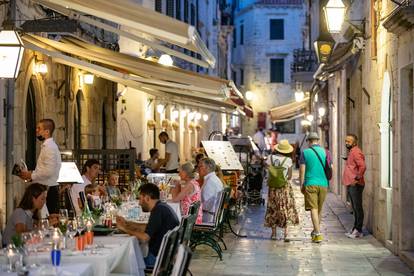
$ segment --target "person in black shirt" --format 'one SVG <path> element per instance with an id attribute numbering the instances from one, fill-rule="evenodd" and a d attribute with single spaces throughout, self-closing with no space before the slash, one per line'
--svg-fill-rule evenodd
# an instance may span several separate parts
<path id="1" fill-rule="evenodd" d="M 163 237 L 168 231 L 179 225 L 179 221 L 175 212 L 169 205 L 159 200 L 160 194 L 159 188 L 155 184 L 150 183 L 140 186 L 140 194 L 139 198 L 141 207 L 144 212 L 151 212 L 148 223 L 144 230 L 141 223 L 139 224 L 128 221 L 121 217 L 117 216 L 116 220 L 117 224 L 117 227 L 130 235 L 134 236 L 141 241 L 149 243 L 149 249 L 148 256 L 144 258 L 145 263 L 147 267 L 152 267 L 155 263 L 156 257 L 160 248 Z"/>

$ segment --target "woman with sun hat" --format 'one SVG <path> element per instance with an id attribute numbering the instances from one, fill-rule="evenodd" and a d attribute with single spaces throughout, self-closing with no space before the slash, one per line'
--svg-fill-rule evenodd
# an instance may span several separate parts
<path id="1" fill-rule="evenodd" d="M 273 165 L 274 166 L 282 166 L 285 179 L 287 180 L 287 185 L 281 188 L 273 188 L 269 187 L 268 196 L 267 207 L 264 226 L 272 229 L 271 239 L 276 239 L 277 227 L 284 229 L 284 238 L 285 242 L 289 242 L 288 236 L 288 224 L 297 225 L 299 222 L 299 217 L 296 209 L 294 196 L 290 181 L 292 177 L 292 167 L 293 163 L 291 157 L 294 148 L 289 144 L 288 140 L 282 140 L 277 144 L 275 146 L 273 152 L 267 159 L 267 166 Z"/>

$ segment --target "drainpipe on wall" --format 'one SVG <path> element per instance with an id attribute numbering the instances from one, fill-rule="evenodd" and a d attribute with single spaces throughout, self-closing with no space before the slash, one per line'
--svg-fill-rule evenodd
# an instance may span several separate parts
<path id="1" fill-rule="evenodd" d="M 8 79 L 6 85 L 7 94 L 6 99 L 6 159 L 6 218 L 8 218 L 12 213 L 14 209 L 14 188 L 11 174 L 14 163 L 14 145 L 13 141 L 14 137 L 14 103 L 15 81 L 14 79 Z M 16 17 L 16 0 L 10 0 L 9 5 L 9 18 L 14 24 Z"/>

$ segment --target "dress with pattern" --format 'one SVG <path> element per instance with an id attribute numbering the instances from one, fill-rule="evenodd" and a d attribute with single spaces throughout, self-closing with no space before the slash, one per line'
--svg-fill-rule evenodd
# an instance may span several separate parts
<path id="1" fill-rule="evenodd" d="M 273 228 L 275 227 L 286 228 L 288 224 L 297 225 L 299 222 L 299 217 L 296 208 L 295 203 L 294 192 L 289 181 L 288 184 L 283 188 L 278 189 L 269 187 L 268 196 L 267 207 L 264 226 Z M 280 165 L 285 157 L 277 155 L 274 155 L 273 158 L 274 164 L 278 162 Z M 292 166 L 292 161 L 289 157 L 288 159 L 283 165 L 286 170 L 286 177 L 288 168 Z"/>
<path id="2" fill-rule="evenodd" d="M 199 185 L 197 181 L 193 179 L 186 185 L 193 185 L 194 189 L 194 191 L 191 195 L 187 195 L 180 201 L 182 215 L 187 215 L 189 211 L 190 206 L 193 202 L 200 201 L 201 203 L 201 190 Z M 196 224 L 201 224 L 202 222 L 202 207 L 200 204 L 200 207 L 198 211 L 197 219 L 196 220 Z"/>

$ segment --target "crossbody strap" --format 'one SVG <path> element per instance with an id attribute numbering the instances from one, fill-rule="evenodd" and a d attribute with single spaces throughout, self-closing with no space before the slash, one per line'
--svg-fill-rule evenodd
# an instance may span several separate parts
<path id="1" fill-rule="evenodd" d="M 319 160 L 321 165 L 322 165 L 323 169 L 326 170 L 326 167 L 323 163 L 321 158 L 317 152 L 313 147 L 310 147 L 310 149 L 312 149 L 316 155 L 318 159 Z"/>

